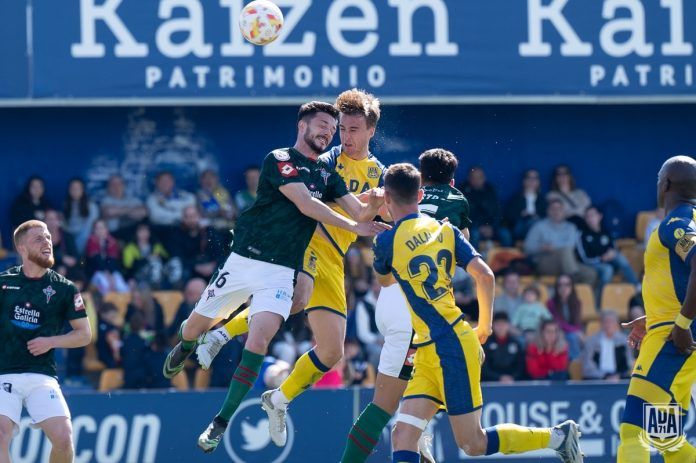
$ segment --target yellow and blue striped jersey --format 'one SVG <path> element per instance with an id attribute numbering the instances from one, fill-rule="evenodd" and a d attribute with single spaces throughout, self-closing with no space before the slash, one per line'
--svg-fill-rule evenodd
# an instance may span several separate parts
<path id="1" fill-rule="evenodd" d="M 454 294 L 451 280 L 457 265 L 465 269 L 472 259 L 480 256 L 465 238 L 461 231 L 447 222 L 443 224 L 432 218 L 418 214 L 412 214 L 397 222 L 392 229 L 377 236 L 374 241 L 374 270 L 384 276 L 391 272 L 402 289 L 410 306 L 416 338 L 414 343 L 420 345 L 433 341 L 450 332 L 453 325 L 462 318 L 462 313 L 455 303 Z"/>
<path id="2" fill-rule="evenodd" d="M 330 168 L 335 170 L 345 182 L 349 192 L 358 195 L 376 187 L 383 187 L 383 179 L 386 169 L 382 163 L 370 153 L 367 158 L 360 160 L 354 160 L 344 153 L 340 145 L 335 147 L 320 157 Z M 319 223 L 325 235 L 343 256 L 348 248 L 356 240 L 357 235 L 341 228 Z M 349 216 L 338 206 L 334 204 L 333 209 L 344 216 Z"/>
<path id="3" fill-rule="evenodd" d="M 647 318 L 646 323 L 648 327 L 670 323 L 674 322 L 684 303 L 690 271 L 690 261 L 696 253 L 696 206 L 689 204 L 683 204 L 676 208 L 666 216 L 659 226 L 650 236 L 644 257 L 645 271 L 642 288 Z"/>

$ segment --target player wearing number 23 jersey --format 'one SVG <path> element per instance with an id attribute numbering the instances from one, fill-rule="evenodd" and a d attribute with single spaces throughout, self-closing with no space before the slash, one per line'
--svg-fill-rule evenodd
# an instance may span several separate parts
<path id="1" fill-rule="evenodd" d="M 481 407 L 482 399 L 480 384 L 481 346 L 472 328 L 463 318 L 462 312 L 455 303 L 451 280 L 456 265 L 466 268 L 470 261 L 479 255 L 464 237 L 462 232 L 448 223 L 441 223 L 431 218 L 413 213 L 399 221 L 392 230 L 380 234 L 375 240 L 374 248 L 375 256 L 374 269 L 382 275 L 392 273 L 405 295 L 411 312 L 415 335 L 414 344 L 419 347 L 415 362 L 415 374 L 408 387 L 404 397 L 417 394 L 429 398 L 445 407 L 450 414 L 462 414 L 471 412 Z"/>

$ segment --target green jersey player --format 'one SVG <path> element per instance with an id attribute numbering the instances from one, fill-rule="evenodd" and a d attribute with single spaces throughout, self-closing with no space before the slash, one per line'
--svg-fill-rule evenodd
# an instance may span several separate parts
<path id="1" fill-rule="evenodd" d="M 54 349 L 84 347 L 91 341 L 91 331 L 82 298 L 74 284 L 51 269 L 54 264 L 51 236 L 44 222 L 32 220 L 20 225 L 14 232 L 14 244 L 24 263 L 0 274 L 0 375 L 0 463 L 9 463 L 9 447 L 12 436 L 18 432 L 23 405 L 25 406 L 34 426 L 41 428 L 52 443 L 50 461 L 55 463 L 72 462 L 74 454 L 70 413 L 57 381 Z M 66 321 L 72 326 L 71 331 L 63 335 Z"/>
<path id="2" fill-rule="evenodd" d="M 228 394 L 220 411 L 198 440 L 198 446 L 206 452 L 212 452 L 220 442 L 229 420 L 256 380 L 269 344 L 291 309 L 295 271 L 301 266 L 304 254 L 318 222 L 334 225 L 361 235 L 372 235 L 388 227 L 370 220 L 383 203 L 381 194 L 375 193 L 371 202 L 363 203 L 348 191 L 340 176 L 317 158 L 331 142 L 336 131 L 338 111 L 330 103 L 310 102 L 300 108 L 297 125 L 298 132 L 295 145 L 291 148 L 279 149 L 268 154 L 263 162 L 256 200 L 253 206 L 242 214 L 237 224 L 232 252 L 225 263 L 213 277 L 191 315 L 182 327 L 180 341 L 167 358 L 163 369 L 165 377 L 172 377 L 181 371 L 187 357 L 195 350 L 198 337 L 253 296 L 249 311 L 249 333 L 240 363 L 232 378 Z M 341 205 L 351 218 L 344 217 L 334 211 L 323 202 L 335 202 Z"/>

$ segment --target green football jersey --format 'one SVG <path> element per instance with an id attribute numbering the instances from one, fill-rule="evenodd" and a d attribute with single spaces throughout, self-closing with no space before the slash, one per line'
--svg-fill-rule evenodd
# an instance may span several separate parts
<path id="1" fill-rule="evenodd" d="M 0 274 L 0 374 L 21 373 L 37 373 L 57 377 L 55 357 L 53 349 L 39 356 L 32 355 L 27 348 L 28 341 L 40 337 L 49 337 L 64 334 L 66 321 L 87 317 L 82 297 L 74 284 L 50 268 L 43 277 L 36 279 L 25 277 L 20 266 L 10 269 Z"/>
<path id="2" fill-rule="evenodd" d="M 451 224 L 460 229 L 466 228 L 470 227 L 472 223 L 469 217 L 469 203 L 465 196 L 457 189 L 447 184 L 438 184 L 423 187 L 424 195 L 419 207 L 420 212 L 428 215 L 438 220 L 447 218 Z"/>
<path id="3" fill-rule="evenodd" d="M 294 270 L 301 267 L 304 253 L 318 224 L 315 220 L 301 213 L 297 207 L 278 189 L 282 186 L 293 183 L 304 183 L 313 197 L 325 202 L 330 202 L 349 194 L 343 179 L 322 160 L 311 160 L 293 148 L 285 148 L 276 150 L 267 155 L 262 165 L 256 199 L 252 207 L 241 215 L 236 224 L 232 252 L 250 258 L 288 267 Z"/>

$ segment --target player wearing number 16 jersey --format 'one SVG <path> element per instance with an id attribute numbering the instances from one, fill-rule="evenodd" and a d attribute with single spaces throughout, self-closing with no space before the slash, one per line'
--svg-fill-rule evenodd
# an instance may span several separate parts
<path id="1" fill-rule="evenodd" d="M 457 445 L 469 455 L 513 454 L 546 448 L 555 449 L 564 463 L 582 463 L 577 423 L 569 421 L 553 428 L 534 428 L 505 424 L 485 429 L 480 426 L 482 400 L 480 377 L 482 358 L 482 344 L 490 333 L 495 280 L 492 272 L 459 230 L 451 225 L 419 214 L 418 203 L 422 197 L 421 178 L 415 167 L 409 164 L 397 164 L 390 167 L 385 176 L 385 202 L 395 222 L 394 227 L 376 237 L 374 248 L 375 256 L 374 267 L 383 286 L 398 282 L 407 299 L 416 336 L 415 341 L 420 344 L 415 356 L 414 375 L 407 388 L 406 394 L 393 435 L 393 462 L 398 463 L 419 463 L 418 442 L 424 424 L 441 408 L 447 411 Z M 461 312 L 455 304 L 451 279 L 456 265 L 463 267 L 475 278 L 480 309 L 479 325 L 474 330 L 463 318 Z"/>
<path id="2" fill-rule="evenodd" d="M 167 357 L 163 370 L 165 376 L 171 378 L 182 370 L 186 358 L 194 351 L 199 336 L 251 297 L 249 332 L 241 360 L 232 378 L 228 394 L 220 411 L 198 439 L 198 446 L 206 452 L 213 452 L 218 445 L 229 421 L 257 378 L 270 341 L 290 312 L 295 270 L 301 265 L 303 255 L 318 222 L 328 223 L 366 236 L 389 227 L 374 222 L 356 223 L 353 219 L 375 216 L 378 205 L 372 208 L 348 192 L 343 180 L 317 158 L 325 150 L 335 134 L 338 112 L 331 103 L 311 102 L 300 107 L 297 124 L 297 137 L 294 147 L 275 150 L 266 157 L 263 164 L 257 199 L 253 206 L 242 214 L 237 224 L 232 252 L 223 266 L 213 278 L 180 332 L 180 341 Z M 351 218 L 335 213 L 323 201 L 337 201 Z"/>

